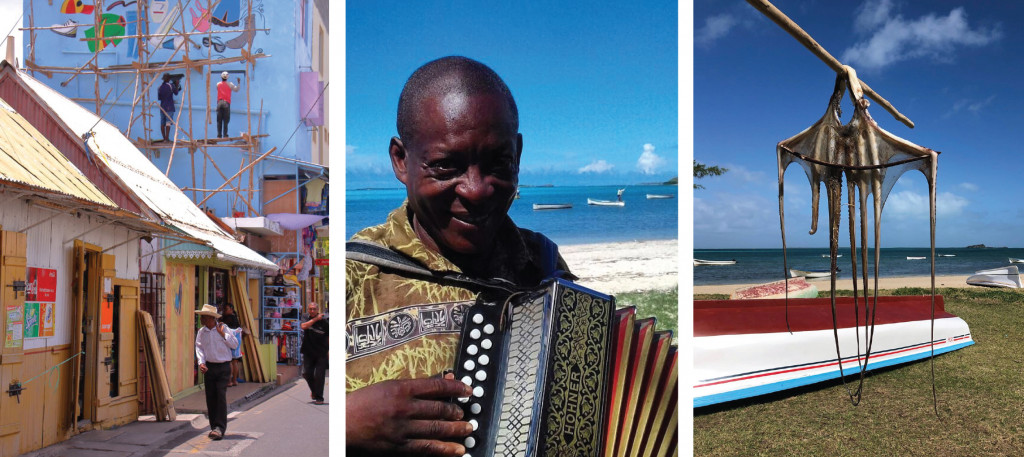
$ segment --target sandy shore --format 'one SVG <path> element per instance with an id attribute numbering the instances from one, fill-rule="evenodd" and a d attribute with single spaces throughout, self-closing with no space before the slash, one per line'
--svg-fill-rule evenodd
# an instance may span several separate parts
<path id="1" fill-rule="evenodd" d="M 878 289 L 892 289 L 904 287 L 915 287 L 928 288 L 931 284 L 931 276 L 916 276 L 912 277 L 883 277 L 878 280 Z M 713 285 L 701 285 L 693 287 L 693 294 L 730 294 L 736 290 L 755 285 L 756 283 L 749 284 Z M 936 276 L 936 287 L 975 287 L 966 284 L 966 280 L 969 275 L 950 275 L 948 276 Z M 830 287 L 830 279 L 821 279 L 809 280 L 808 282 L 816 286 L 819 291 L 828 291 Z M 837 280 L 836 290 L 852 290 L 852 283 L 850 278 Z M 869 287 L 873 288 L 875 282 L 869 278 Z"/>
<path id="2" fill-rule="evenodd" d="M 658 240 L 559 246 L 559 251 L 573 273 L 580 278 L 577 283 L 600 292 L 611 294 L 641 290 L 661 290 L 675 288 L 678 284 L 678 240 Z"/>

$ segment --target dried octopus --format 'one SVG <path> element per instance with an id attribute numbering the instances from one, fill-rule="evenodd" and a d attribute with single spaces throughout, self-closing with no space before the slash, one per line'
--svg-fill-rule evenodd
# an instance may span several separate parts
<path id="1" fill-rule="evenodd" d="M 853 405 L 859 404 L 873 337 L 875 310 L 877 306 L 881 212 L 888 194 L 899 177 L 909 170 L 919 170 L 925 175 L 929 186 L 930 214 L 932 316 L 932 335 L 934 340 L 935 265 L 936 176 L 938 152 L 901 139 L 879 127 L 868 112 L 869 103 L 852 68 L 844 66 L 844 72 L 838 74 L 834 91 L 825 114 L 819 121 L 799 134 L 780 142 L 777 147 L 780 219 L 784 256 L 784 270 L 788 272 L 783 201 L 783 178 L 786 168 L 792 163 L 800 164 L 810 181 L 812 193 L 812 217 L 810 234 L 816 233 L 820 195 L 820 184 L 824 183 L 827 197 L 830 240 L 832 310 L 837 357 L 841 362 L 836 314 L 836 277 L 842 185 L 845 177 L 847 188 L 847 205 L 849 212 L 849 226 L 856 320 L 857 349 L 860 353 L 860 312 L 858 306 L 856 220 L 860 220 L 860 265 L 864 292 L 864 335 L 865 343 L 864 362 L 860 364 L 860 380 L 855 391 L 847 390 Z M 873 198 L 874 249 L 874 302 L 869 306 L 866 292 L 868 287 L 867 248 L 867 195 Z M 854 113 L 849 123 L 842 124 L 840 104 L 847 87 L 850 91 Z M 933 363 L 932 368 L 933 400 L 936 400 Z M 840 375 L 845 385 L 845 374 L 840 363 Z"/>

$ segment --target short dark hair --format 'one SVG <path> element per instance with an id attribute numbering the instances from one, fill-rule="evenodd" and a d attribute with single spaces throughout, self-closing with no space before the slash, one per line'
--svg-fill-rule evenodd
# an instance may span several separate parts
<path id="1" fill-rule="evenodd" d="M 501 78 L 490 68 L 481 62 L 463 56 L 447 56 L 429 62 L 418 68 L 408 79 L 401 93 L 399 100 L 396 126 L 400 137 L 405 141 L 410 141 L 419 121 L 417 117 L 417 107 L 424 98 L 441 92 L 460 91 L 470 95 L 481 94 L 496 94 L 505 98 L 512 120 L 514 130 L 518 131 L 518 110 L 510 90 Z"/>

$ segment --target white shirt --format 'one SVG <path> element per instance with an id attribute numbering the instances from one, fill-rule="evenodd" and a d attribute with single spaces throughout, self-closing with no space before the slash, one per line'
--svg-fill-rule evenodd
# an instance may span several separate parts
<path id="1" fill-rule="evenodd" d="M 238 347 L 238 341 L 233 333 L 225 326 L 224 336 L 223 337 L 217 332 L 216 328 L 212 329 L 208 328 L 204 325 L 198 331 L 196 337 L 195 348 L 196 356 L 200 365 L 204 364 L 208 362 L 215 363 L 229 362 L 232 358 L 231 350 Z M 224 325 L 218 322 L 217 325 Z"/>

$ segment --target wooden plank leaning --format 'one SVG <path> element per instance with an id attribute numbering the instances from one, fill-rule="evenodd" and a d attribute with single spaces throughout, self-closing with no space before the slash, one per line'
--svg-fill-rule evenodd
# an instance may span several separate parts
<path id="1" fill-rule="evenodd" d="M 168 420 L 172 421 L 176 420 L 176 413 L 173 403 L 173 398 L 170 393 L 169 384 L 159 352 L 159 346 L 156 335 L 155 328 L 151 315 L 146 311 L 138 310 L 137 314 L 143 334 L 144 346 L 148 364 L 152 370 L 153 374 L 150 378 L 155 401 L 162 413 L 157 416 L 158 421 Z"/>

